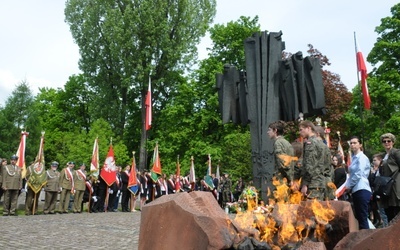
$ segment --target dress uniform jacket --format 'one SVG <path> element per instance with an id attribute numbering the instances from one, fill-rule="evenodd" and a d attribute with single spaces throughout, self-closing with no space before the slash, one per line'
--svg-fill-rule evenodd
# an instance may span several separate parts
<path id="1" fill-rule="evenodd" d="M 46 175 L 47 173 L 47 182 L 44 188 L 45 191 L 48 192 L 56 192 L 60 191 L 60 181 L 59 183 L 60 172 L 56 170 L 47 170 Z"/>
<path id="2" fill-rule="evenodd" d="M 76 170 L 73 175 L 74 177 L 74 190 L 79 191 L 85 191 L 86 187 L 86 171 Z"/>
<path id="3" fill-rule="evenodd" d="M 68 172 L 67 167 L 62 170 L 61 169 L 60 178 L 60 186 L 64 189 L 71 190 L 72 188 L 72 181 L 70 177 L 66 172 L 67 170 Z M 73 170 L 71 170 L 72 175 L 73 174 Z"/>
<path id="4" fill-rule="evenodd" d="M 18 190 L 22 188 L 22 182 L 21 169 L 17 166 L 8 165 L 3 167 L 2 172 L 2 185 L 5 189 L 10 190 Z"/>

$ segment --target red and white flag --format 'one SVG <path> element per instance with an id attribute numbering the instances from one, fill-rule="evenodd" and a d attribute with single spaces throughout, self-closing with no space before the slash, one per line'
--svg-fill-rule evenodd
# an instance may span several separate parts
<path id="1" fill-rule="evenodd" d="M 99 153 L 98 142 L 98 138 L 96 138 L 94 142 L 92 157 L 91 162 L 90 169 L 91 175 L 97 179 L 99 175 Z"/>
<path id="2" fill-rule="evenodd" d="M 357 45 L 357 50 L 356 54 L 357 64 L 357 69 L 360 74 L 361 78 L 361 85 L 364 103 L 364 108 L 366 109 L 370 109 L 371 101 L 368 90 L 367 82 L 367 78 L 368 76 L 365 61 L 362 53 L 359 49 L 358 43 Z"/>
<path id="3" fill-rule="evenodd" d="M 145 101 L 146 114 L 145 121 L 145 127 L 146 131 L 150 129 L 152 124 L 152 103 L 151 86 L 151 80 L 149 76 L 149 81 L 148 90 Z"/>
<path id="4" fill-rule="evenodd" d="M 114 153 L 112 145 L 110 145 L 109 150 L 102 169 L 100 172 L 100 177 L 105 181 L 108 186 L 111 186 L 116 180 L 116 166 L 115 162 Z"/>
<path id="5" fill-rule="evenodd" d="M 23 177 L 24 179 L 26 175 L 26 171 L 25 154 L 26 142 L 26 138 L 29 134 L 28 132 L 24 131 L 22 132 L 21 133 L 21 137 L 19 146 L 17 151 L 16 156 L 18 156 L 18 161 L 17 159 L 16 165 L 21 168 L 22 179 Z"/>

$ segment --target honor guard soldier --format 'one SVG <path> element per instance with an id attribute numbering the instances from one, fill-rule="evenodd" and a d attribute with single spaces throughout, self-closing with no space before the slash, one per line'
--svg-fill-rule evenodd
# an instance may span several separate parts
<path id="1" fill-rule="evenodd" d="M 50 169 L 46 171 L 47 178 L 47 182 L 45 188 L 44 187 L 45 193 L 45 194 L 44 214 L 54 214 L 58 195 L 61 192 L 59 178 L 60 177 L 60 173 L 57 169 L 59 165 L 59 163 L 55 161 L 50 164 L 51 165 Z"/>
<path id="2" fill-rule="evenodd" d="M 69 201 L 70 203 L 71 196 L 74 192 L 74 183 L 73 174 L 75 163 L 71 161 L 67 163 L 67 166 L 62 170 L 61 171 L 59 180 L 62 189 L 60 197 L 59 210 L 60 213 L 68 213 Z"/>
<path id="3" fill-rule="evenodd" d="M 15 154 L 10 158 L 11 164 L 3 167 L 2 172 L 2 187 L 4 191 L 4 197 L 3 216 L 13 215 L 17 216 L 16 210 L 19 191 L 22 187 L 22 181 L 21 168 L 16 165 L 18 158 Z"/>
<path id="4" fill-rule="evenodd" d="M 83 197 L 86 187 L 86 173 L 85 168 L 86 168 L 85 164 L 81 164 L 79 169 L 74 172 L 74 188 L 75 192 L 74 197 L 74 201 L 73 212 L 76 213 L 81 213 L 82 209 L 82 203 Z"/>

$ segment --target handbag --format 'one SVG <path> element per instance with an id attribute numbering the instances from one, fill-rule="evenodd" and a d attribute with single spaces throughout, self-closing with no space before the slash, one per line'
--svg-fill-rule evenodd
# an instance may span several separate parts
<path id="1" fill-rule="evenodd" d="M 391 192 L 394 183 L 394 179 L 390 176 L 376 176 L 374 182 L 374 194 L 382 197 L 385 196 L 389 196 Z"/>

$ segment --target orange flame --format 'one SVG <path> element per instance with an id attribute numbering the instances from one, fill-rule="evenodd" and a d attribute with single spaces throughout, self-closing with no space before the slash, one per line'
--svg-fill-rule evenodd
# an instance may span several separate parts
<path id="1" fill-rule="evenodd" d="M 279 180 L 273 177 L 272 183 L 275 187 L 274 191 L 267 190 L 269 195 L 269 205 L 265 206 L 263 204 L 257 205 L 257 199 L 253 196 L 244 196 L 247 201 L 247 210 L 242 212 L 239 211 L 234 220 L 238 225 L 252 234 L 258 240 L 267 242 L 271 245 L 273 249 L 277 249 L 289 243 L 297 243 L 311 236 L 310 234 L 313 233 L 313 238 L 319 241 L 326 241 L 326 228 L 328 223 L 333 220 L 335 215 L 333 210 L 328 202 L 321 203 L 317 200 L 307 203 L 302 204 L 301 201 L 305 198 L 299 190 L 299 186 L 300 181 L 292 181 L 289 186 L 286 179 Z M 303 207 L 307 204 L 309 204 L 308 208 L 304 210 L 304 214 L 299 214 L 299 207 Z M 258 233 L 254 233 L 255 229 Z"/>

